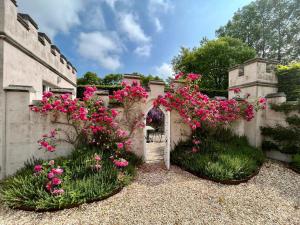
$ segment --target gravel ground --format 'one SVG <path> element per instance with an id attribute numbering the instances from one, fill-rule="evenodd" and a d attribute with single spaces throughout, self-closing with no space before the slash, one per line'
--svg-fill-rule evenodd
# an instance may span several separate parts
<path id="1" fill-rule="evenodd" d="M 136 181 L 116 195 L 104 201 L 80 206 L 82 207 L 51 213 L 34 213 L 0 208 L 0 224 L 14 224 L 18 225 L 25 224 L 56 224 L 112 224 L 117 225 L 126 224 L 130 225 L 137 224 L 177 224 L 239 224 L 261 224 L 265 225 L 269 224 L 300 225 L 300 175 L 275 162 L 267 161 L 257 176 L 247 183 L 236 186 L 226 186 L 201 179 L 172 166 L 170 171 L 166 171 L 156 166 L 145 166 L 140 169 Z"/>

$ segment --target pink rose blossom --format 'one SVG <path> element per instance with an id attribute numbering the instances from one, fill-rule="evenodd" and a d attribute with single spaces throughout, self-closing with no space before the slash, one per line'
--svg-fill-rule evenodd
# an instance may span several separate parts
<path id="1" fill-rule="evenodd" d="M 34 170 L 36 172 L 40 172 L 42 169 L 43 168 L 42 165 L 35 165 Z"/>
<path id="2" fill-rule="evenodd" d="M 61 179 L 56 177 L 55 176 L 52 180 L 52 185 L 55 185 L 56 186 L 62 183 Z"/>

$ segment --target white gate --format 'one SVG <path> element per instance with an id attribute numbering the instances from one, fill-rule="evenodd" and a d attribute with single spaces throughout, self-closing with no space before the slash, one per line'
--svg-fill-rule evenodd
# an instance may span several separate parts
<path id="1" fill-rule="evenodd" d="M 165 139 L 166 145 L 164 151 L 164 161 L 165 165 L 168 170 L 170 169 L 170 112 L 168 111 L 166 112 L 165 113 Z"/>

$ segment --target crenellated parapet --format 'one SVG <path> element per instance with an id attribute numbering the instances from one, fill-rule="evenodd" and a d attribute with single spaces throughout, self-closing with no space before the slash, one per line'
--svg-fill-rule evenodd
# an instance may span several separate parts
<path id="1" fill-rule="evenodd" d="M 67 82 L 71 84 L 75 87 L 76 85 L 76 74 L 77 70 L 61 52 L 59 48 L 54 44 L 52 42 L 50 38 L 45 33 L 39 32 L 39 28 L 38 25 L 30 15 L 23 13 L 18 13 L 17 2 L 14 0 L 0 0 L 0 40 L 3 40 L 18 49 L 22 52 L 28 56 L 41 64 L 46 67 L 54 73 L 55 73 Z"/>
<path id="2" fill-rule="evenodd" d="M 277 92 L 277 87 L 278 81 L 277 77 L 275 73 L 275 68 L 278 62 L 273 60 L 269 60 L 260 58 L 255 58 L 244 62 L 243 64 L 237 65 L 229 69 L 229 98 L 231 98 L 235 95 L 233 89 L 237 88 L 241 89 L 243 95 L 251 94 L 251 96 L 255 98 L 258 97 L 263 97 L 268 94 Z"/>

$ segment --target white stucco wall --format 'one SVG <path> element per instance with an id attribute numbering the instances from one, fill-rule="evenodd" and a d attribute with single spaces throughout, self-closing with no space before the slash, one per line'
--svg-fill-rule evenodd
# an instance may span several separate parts
<path id="1" fill-rule="evenodd" d="M 43 83 L 55 88 L 73 89 L 73 93 L 76 94 L 76 69 L 62 57 L 62 55 L 56 50 L 52 53 L 51 43 L 45 37 L 38 34 L 38 30 L 31 21 L 18 18 L 18 11 L 17 7 L 12 0 L 0 0 L 0 179 L 13 173 L 22 166 L 25 161 L 33 156 L 38 157 L 47 158 L 49 155 L 38 150 L 37 140 L 41 137 L 41 135 L 48 132 L 52 127 L 57 126 L 49 121 L 42 118 L 37 114 L 29 111 L 29 105 L 35 100 L 40 100 L 42 96 Z M 71 150 L 71 146 L 67 145 L 61 145 L 58 154 L 66 154 Z M 17 86 L 16 91 L 8 88 L 12 86 Z"/>

